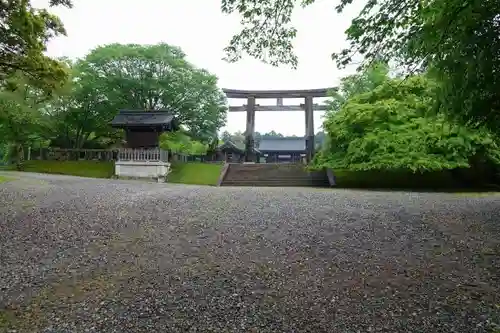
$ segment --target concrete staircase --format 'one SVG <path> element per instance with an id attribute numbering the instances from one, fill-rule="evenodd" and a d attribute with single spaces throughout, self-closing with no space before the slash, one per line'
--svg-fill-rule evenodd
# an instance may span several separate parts
<path id="1" fill-rule="evenodd" d="M 330 187 L 326 171 L 318 171 L 310 172 L 305 170 L 305 166 L 301 164 L 265 163 L 259 164 L 229 164 L 226 173 L 222 179 L 221 186 L 254 186 L 297 187 Z"/>

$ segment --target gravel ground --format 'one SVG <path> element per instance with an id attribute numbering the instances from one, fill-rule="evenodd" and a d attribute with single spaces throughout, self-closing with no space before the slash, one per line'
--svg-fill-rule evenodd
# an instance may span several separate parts
<path id="1" fill-rule="evenodd" d="M 281 188 L 219 188 L 31 174 L 22 174 L 22 180 L 0 184 L 0 332 L 197 332 L 489 332 L 500 319 L 500 196 L 468 197 L 463 195 Z"/>

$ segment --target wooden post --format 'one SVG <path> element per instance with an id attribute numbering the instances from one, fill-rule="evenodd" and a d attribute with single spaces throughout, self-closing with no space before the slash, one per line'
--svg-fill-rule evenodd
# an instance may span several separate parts
<path id="1" fill-rule="evenodd" d="M 28 148 L 27 160 L 30 161 L 31 159 L 31 146 L 29 147 Z"/>
<path id="2" fill-rule="evenodd" d="M 245 141 L 245 162 L 252 162 L 255 160 L 254 151 L 254 141 L 255 119 L 255 97 L 252 96 L 247 98 L 246 114 L 247 114 L 246 120 L 247 120 L 246 126 Z"/>
<path id="3" fill-rule="evenodd" d="M 313 99 L 310 95 L 305 98 L 305 114 L 306 136 L 306 156 L 308 163 L 311 162 L 314 155 L 315 144 L 314 141 L 314 118 L 313 103 Z"/>

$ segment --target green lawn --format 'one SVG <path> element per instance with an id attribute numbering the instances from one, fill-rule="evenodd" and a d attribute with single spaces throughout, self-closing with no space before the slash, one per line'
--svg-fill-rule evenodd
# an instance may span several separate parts
<path id="1" fill-rule="evenodd" d="M 178 183 L 202 185 L 209 185 L 216 186 L 223 166 L 222 164 L 208 163 L 174 163 L 172 166 L 172 171 L 167 177 L 167 182 L 172 183 Z"/>
<path id="2" fill-rule="evenodd" d="M 1 175 L 0 176 L 0 183 L 2 183 L 10 180 L 12 179 Z"/>
<path id="3" fill-rule="evenodd" d="M 24 164 L 24 171 L 29 172 L 69 175 L 96 178 L 111 178 L 114 174 L 114 162 L 88 161 L 34 161 L 26 161 Z"/>

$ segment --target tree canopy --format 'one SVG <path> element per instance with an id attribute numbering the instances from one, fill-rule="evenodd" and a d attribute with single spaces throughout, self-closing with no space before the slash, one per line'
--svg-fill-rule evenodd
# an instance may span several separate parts
<path id="1" fill-rule="evenodd" d="M 351 96 L 338 112 L 329 112 L 323 125 L 328 134 L 328 143 L 315 160 L 317 166 L 339 169 L 360 170 L 396 170 L 433 171 L 471 167 L 477 161 L 490 162 L 500 166 L 500 148 L 498 138 L 485 129 L 472 129 L 447 119 L 445 115 L 432 113 L 433 102 L 437 85 L 423 74 L 406 79 L 388 79 L 370 91 Z"/>
<path id="2" fill-rule="evenodd" d="M 49 136 L 48 131 L 50 122 L 47 116 L 43 111 L 48 104 L 49 99 L 44 91 L 31 86 L 23 75 L 19 75 L 10 79 L 15 83 L 17 88 L 13 91 L 7 90 L 0 91 L 0 143 L 4 144 L 3 150 L 9 152 L 3 158 L 10 159 L 22 154 L 25 146 L 30 146 L 35 147 L 45 143 L 49 140 Z"/>
<path id="3" fill-rule="evenodd" d="M 179 48 L 164 44 L 150 45 L 122 44 L 113 44 L 97 48 L 75 65 L 78 77 L 82 79 L 83 85 L 87 87 L 88 92 L 86 100 L 91 100 L 95 103 L 104 103 L 105 107 L 112 110 L 125 109 L 152 110 L 164 109 L 170 111 L 176 115 L 181 123 L 186 126 L 191 136 L 202 141 L 211 139 L 219 128 L 225 124 L 227 107 L 225 96 L 217 86 L 217 77 L 202 69 L 196 68 L 185 59 L 185 55 Z"/>
<path id="4" fill-rule="evenodd" d="M 371 91 L 388 80 L 389 68 L 388 64 L 384 62 L 376 62 L 365 70 L 355 75 L 350 75 L 341 79 L 339 87 L 335 90 L 330 92 L 330 99 L 326 102 L 329 106 L 329 111 L 337 111 L 352 97 L 358 94 Z"/>
<path id="5" fill-rule="evenodd" d="M 337 61 L 338 66 L 342 67 L 351 62 L 355 55 L 360 54 L 365 58 L 367 66 L 378 60 L 396 60 L 410 74 L 430 68 L 440 84 L 434 107 L 474 126 L 485 124 L 496 130 L 500 122 L 500 81 L 498 73 L 500 72 L 500 26 L 498 18 L 500 11 L 500 1 L 459 0 L 437 1 L 403 0 L 369 0 L 353 20 L 346 33 L 350 46 L 332 57 Z M 315 0 L 287 1 L 269 1 L 222 0 L 222 11 L 226 13 L 240 13 L 242 24 L 242 30 L 234 36 L 226 49 L 229 60 L 237 61 L 245 51 L 251 56 L 275 65 L 282 64 L 297 66 L 297 58 L 293 52 L 292 42 L 297 33 L 291 22 L 291 15 L 294 7 L 311 5 Z M 337 4 L 336 11 L 341 13 L 353 0 L 340 0 Z"/>
<path id="6" fill-rule="evenodd" d="M 23 73 L 32 84 L 43 88 L 50 92 L 64 82 L 67 77 L 67 72 L 63 63 L 44 55 L 47 41 L 52 37 L 66 33 L 62 24 L 58 17 L 51 14 L 47 9 L 37 9 L 33 8 L 30 1 L 2 1 L 0 5 L 0 18 L 2 22 L 0 29 L 0 79 L 3 85 L 9 84 L 8 88 L 12 88 L 12 83 L 8 78 L 17 72 Z M 71 0 L 51 0 L 49 5 L 54 6 L 60 5 L 71 8 Z"/>
<path id="7" fill-rule="evenodd" d="M 64 27 L 58 17 L 51 14 L 47 9 L 37 9 L 32 6 L 30 0 L 24 1 L 3 1 L 0 5 L 0 18 L 2 23 L 0 28 L 0 141 L 5 158 L 23 155 L 23 147 L 27 145 L 34 146 L 48 141 L 47 137 L 48 119 L 46 109 L 55 92 L 59 92 L 66 82 L 68 75 L 68 68 L 65 63 L 49 57 L 44 54 L 48 40 L 54 37 L 65 33 Z M 71 0 L 50 0 L 50 6 L 61 6 L 72 7 Z"/>
<path id="8" fill-rule="evenodd" d="M 96 146 L 105 142 L 109 144 L 120 139 L 118 132 L 110 128 L 109 123 L 119 109 L 144 110 L 167 110 L 172 112 L 187 129 L 187 133 L 195 140 L 207 143 L 225 122 L 226 116 L 226 108 L 225 97 L 217 86 L 217 78 L 204 70 L 196 68 L 185 60 L 185 54 L 179 49 L 166 44 L 150 45 L 127 45 L 113 44 L 97 48 L 84 58 L 71 64 L 71 78 L 68 88 L 70 93 L 54 101 L 51 106 L 55 121 L 54 131 L 57 135 L 58 145 L 79 148 L 85 145 Z"/>
<path id="9" fill-rule="evenodd" d="M 182 131 L 173 132 L 163 133 L 160 138 L 160 147 L 163 149 L 168 150 L 174 153 L 180 153 L 188 155 L 203 155 L 207 153 L 208 145 L 200 142 L 196 140 L 194 140 Z"/>

